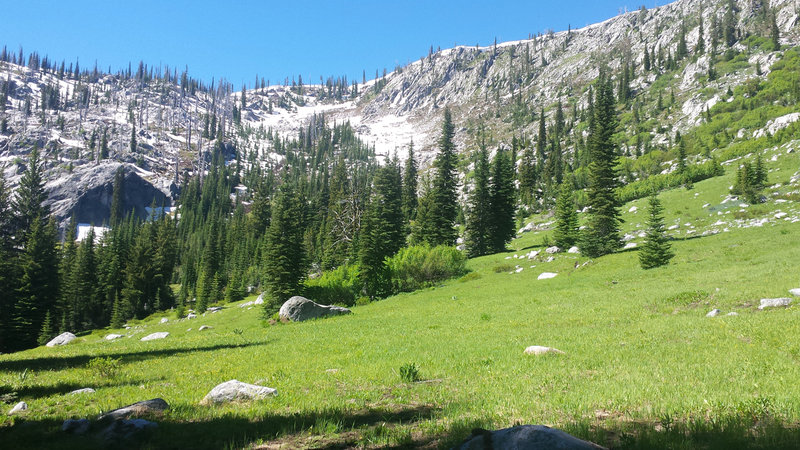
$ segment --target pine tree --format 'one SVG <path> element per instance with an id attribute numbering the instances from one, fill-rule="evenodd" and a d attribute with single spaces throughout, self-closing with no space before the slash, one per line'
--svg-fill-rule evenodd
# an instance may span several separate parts
<path id="1" fill-rule="evenodd" d="M 43 345 L 52 339 L 55 335 L 53 331 L 51 312 L 50 310 L 47 310 L 37 341 L 38 345 Z"/>
<path id="2" fill-rule="evenodd" d="M 771 40 L 774 52 L 780 50 L 780 31 L 777 22 L 777 13 L 773 12 L 771 15 Z"/>
<path id="3" fill-rule="evenodd" d="M 373 180 L 370 200 L 360 241 L 359 261 L 360 265 L 360 276 L 366 294 L 371 297 L 376 297 L 388 295 L 390 291 L 390 277 L 385 264 L 385 259 L 394 255 L 405 243 L 402 197 L 401 175 L 398 161 L 394 160 L 376 170 Z"/>
<path id="4" fill-rule="evenodd" d="M 525 205 L 532 206 L 535 200 L 535 192 L 537 180 L 537 176 L 536 165 L 534 157 L 534 150 L 532 146 L 527 144 L 523 141 L 523 149 L 518 178 L 519 182 L 520 200 Z"/>
<path id="5" fill-rule="evenodd" d="M 762 155 L 757 153 L 755 164 L 753 170 L 753 184 L 756 189 L 760 191 L 766 187 L 768 182 L 767 173 L 766 167 L 764 165 Z"/>
<path id="6" fill-rule="evenodd" d="M 265 310 L 269 313 L 275 310 L 290 297 L 298 293 L 300 289 L 300 284 L 306 273 L 306 254 L 303 239 L 305 208 L 305 200 L 289 180 L 284 177 L 284 181 L 279 190 L 273 206 L 272 216 L 270 225 L 265 236 L 266 241 L 263 255 L 264 263 L 263 280 L 271 301 L 265 303 Z"/>
<path id="7" fill-rule="evenodd" d="M 418 181 L 417 178 L 418 166 L 415 159 L 412 140 L 409 145 L 407 158 L 405 164 L 405 169 L 403 174 L 402 197 L 403 211 L 406 224 L 415 219 L 418 201 L 417 196 Z"/>
<path id="8" fill-rule="evenodd" d="M 122 200 L 124 197 L 124 167 L 120 166 L 115 173 L 112 196 L 112 200 L 110 208 L 110 214 L 109 225 L 115 228 L 123 217 Z"/>
<path id="9" fill-rule="evenodd" d="M 678 148 L 677 174 L 684 175 L 686 172 L 686 156 L 687 158 L 686 150 L 686 146 L 684 140 L 680 138 Z"/>
<path id="10" fill-rule="evenodd" d="M 559 196 L 556 203 L 556 209 L 555 214 L 556 224 L 554 232 L 554 237 L 555 245 L 562 249 L 568 249 L 577 244 L 580 235 L 578 221 L 578 216 L 575 205 L 572 184 L 570 181 L 563 181 Z"/>
<path id="11" fill-rule="evenodd" d="M 473 180 L 474 185 L 472 190 L 469 194 L 465 230 L 465 245 L 468 257 L 475 257 L 490 254 L 491 239 L 490 232 L 491 213 L 488 150 L 483 146 L 479 151 L 476 159 Z"/>
<path id="12" fill-rule="evenodd" d="M 679 34 L 679 40 L 676 49 L 675 59 L 680 60 L 684 59 L 688 54 L 688 48 L 686 40 L 686 26 L 682 22 Z"/>
<path id="13" fill-rule="evenodd" d="M 697 55 L 701 55 L 705 53 L 705 38 L 704 29 L 703 12 L 701 9 L 699 16 L 698 40 L 695 48 L 695 52 Z"/>
<path id="14" fill-rule="evenodd" d="M 21 349 L 35 346 L 44 321 L 46 312 L 55 306 L 58 292 L 58 259 L 56 249 L 56 229 L 54 219 L 44 223 L 38 216 L 32 220 L 32 225 L 24 251 L 20 259 L 20 268 L 21 276 L 16 294 L 17 299 L 13 313 L 13 325 L 15 332 L 15 349 Z"/>
<path id="15" fill-rule="evenodd" d="M 136 124 L 132 125 L 132 129 L 130 141 L 130 149 L 131 153 L 135 153 L 137 152 L 137 148 L 136 129 L 135 125 Z"/>
<path id="16" fill-rule="evenodd" d="M 50 213 L 49 208 L 42 204 L 48 198 L 44 188 L 43 170 L 39 157 L 39 147 L 35 145 L 29 156 L 28 167 L 21 178 L 16 193 L 16 197 L 13 203 L 16 219 L 13 234 L 17 242 L 16 247 L 23 246 L 35 219 L 45 222 Z"/>
<path id="17" fill-rule="evenodd" d="M 110 326 L 113 328 L 122 328 L 126 320 L 126 314 L 123 307 L 119 297 L 120 296 L 116 295 L 114 300 L 111 317 Z"/>
<path id="18" fill-rule="evenodd" d="M 430 220 L 431 224 L 422 224 L 419 229 L 427 233 L 418 237 L 419 241 L 427 243 L 432 246 L 443 245 L 454 245 L 458 233 L 454 227 L 458 213 L 456 168 L 457 158 L 453 141 L 455 130 L 450 111 L 446 107 L 442 127 L 442 133 L 439 139 L 439 151 L 433 164 L 435 172 L 431 188 L 429 192 L 431 209 L 425 217 L 418 217 L 418 220 Z"/>
<path id="19" fill-rule="evenodd" d="M 505 251 L 506 244 L 513 238 L 515 230 L 515 215 L 516 195 L 513 177 L 513 165 L 508 151 L 498 150 L 493 160 L 490 184 L 490 247 L 493 252 Z"/>
<path id="20" fill-rule="evenodd" d="M 596 257 L 611 253 L 621 247 L 621 240 L 619 234 L 620 215 L 619 210 L 619 202 L 616 192 L 618 184 L 616 169 L 617 152 L 613 139 L 617 124 L 613 93 L 610 81 L 602 74 L 597 84 L 594 124 L 590 130 L 589 147 L 591 158 L 589 169 L 589 180 L 587 192 L 587 202 L 589 206 L 589 214 L 585 232 L 582 236 L 580 247 L 583 254 L 590 257 Z"/>
<path id="21" fill-rule="evenodd" d="M 663 222 L 663 208 L 655 193 L 650 196 L 649 203 L 649 217 L 646 234 L 645 241 L 639 253 L 639 259 L 641 267 L 645 269 L 649 269 L 665 265 L 674 257 Z"/>
<path id="22" fill-rule="evenodd" d="M 6 345 L 11 326 L 10 320 L 15 302 L 15 295 L 17 276 L 17 265 L 14 257 L 13 238 L 13 216 L 11 208 L 10 194 L 2 171 L 0 171 L 0 292 L 4 293 L 0 297 L 0 352 L 9 351 Z"/>
<path id="23" fill-rule="evenodd" d="M 736 41 L 735 5 L 734 0 L 729 0 L 727 8 L 723 18 L 723 22 L 722 26 L 723 30 L 723 39 L 727 47 L 730 47 L 734 45 Z"/>

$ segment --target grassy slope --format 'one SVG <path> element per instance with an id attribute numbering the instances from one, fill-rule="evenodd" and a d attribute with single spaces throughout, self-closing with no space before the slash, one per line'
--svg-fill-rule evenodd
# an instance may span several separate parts
<path id="1" fill-rule="evenodd" d="M 14 392 L 31 407 L 21 417 L 0 416 L 0 440 L 15 447 L 84 448 L 98 444 L 88 438 L 72 437 L 57 431 L 65 418 L 93 417 L 104 411 L 144 399 L 162 396 L 172 407 L 145 445 L 156 447 L 235 447 L 278 440 L 289 445 L 318 446 L 334 444 L 449 446 L 466 436 L 472 426 L 504 427 L 518 422 L 550 424 L 614 447 L 790 447 L 800 439 L 796 426 L 800 415 L 800 310 L 796 307 L 758 312 L 759 298 L 786 296 L 788 289 L 799 287 L 800 223 L 774 219 L 761 227 L 736 229 L 735 218 L 770 217 L 778 210 L 800 217 L 797 200 L 740 208 L 737 202 L 721 203 L 733 178 L 733 165 L 725 176 L 697 183 L 692 191 L 677 189 L 662 194 L 668 225 L 680 222 L 679 239 L 729 227 L 730 232 L 675 241 L 676 257 L 668 267 L 647 271 L 639 269 L 636 251 L 624 251 L 575 268 L 588 260 L 574 255 L 560 255 L 551 263 L 504 258 L 542 244 L 543 234 L 528 233 L 511 243 L 516 251 L 470 261 L 473 274 L 438 287 L 354 308 L 354 315 L 314 322 L 263 327 L 258 310 L 233 306 L 198 319 L 159 324 L 160 314 L 123 333 L 134 336 L 107 343 L 100 338 L 114 329 L 94 332 L 63 348 L 40 348 L 0 357 L 0 395 Z M 203 408 L 197 403 L 214 385 L 233 378 L 278 388 L 279 397 L 247 404 Z M 787 182 L 800 166 L 800 156 L 783 148 L 766 151 L 767 160 L 777 152 L 779 161 L 769 163 L 771 184 Z M 122 359 L 120 374 L 107 380 L 85 367 L 98 354 Z M 643 228 L 646 199 L 624 206 L 626 232 Z M 400 381 L 399 366 L 415 362 L 426 382 L 409 384 Z M 565 355 L 536 357 L 522 355 L 526 345 L 555 346 Z M 138 338 L 154 331 L 170 331 L 168 339 L 141 343 Z M 735 317 L 704 318 L 712 307 L 740 313 Z M 69 396 L 68 391 L 89 386 L 97 388 L 97 394 Z M 780 197 L 798 188 L 785 183 L 773 191 Z M 495 268 L 517 264 L 525 269 L 516 275 Z M 542 271 L 558 272 L 556 279 L 536 281 Z M 204 323 L 215 328 L 201 332 L 196 329 Z M 698 231 L 687 236 L 688 222 Z M 627 212 L 632 204 L 640 207 L 637 213 Z M 6 412 L 14 400 L 1 405 Z"/>

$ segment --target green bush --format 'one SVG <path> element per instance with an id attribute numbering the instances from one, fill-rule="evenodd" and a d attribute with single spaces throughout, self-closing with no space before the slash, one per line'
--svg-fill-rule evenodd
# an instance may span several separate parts
<path id="1" fill-rule="evenodd" d="M 625 203 L 637 199 L 647 197 L 653 192 L 657 192 L 662 190 L 679 186 L 686 183 L 693 183 L 724 174 L 724 168 L 717 162 L 713 160 L 700 164 L 688 165 L 684 174 L 673 173 L 654 175 L 649 177 L 626 185 L 618 189 L 618 195 L 620 202 Z"/>
<path id="2" fill-rule="evenodd" d="M 418 368 L 415 363 L 408 363 L 400 367 L 400 377 L 404 382 L 411 383 L 421 380 L 421 376 Z"/>
<path id="3" fill-rule="evenodd" d="M 310 299 L 318 303 L 327 305 L 334 304 L 341 304 L 347 306 L 351 306 L 355 304 L 356 300 L 359 296 L 362 286 L 359 280 L 359 268 L 355 265 L 343 265 L 331 271 L 323 273 L 319 278 L 305 280 L 304 295 Z"/>
<path id="4" fill-rule="evenodd" d="M 92 371 L 97 375 L 103 378 L 112 378 L 116 376 L 120 368 L 120 358 L 115 359 L 110 357 L 97 357 L 90 360 L 87 365 L 87 368 Z"/>
<path id="5" fill-rule="evenodd" d="M 385 260 L 390 271 L 393 287 L 396 292 L 403 292 L 412 291 L 433 285 L 438 282 L 463 275 L 467 272 L 465 255 L 454 247 L 444 246 L 431 247 L 427 245 L 419 245 L 402 249 L 394 256 Z"/>

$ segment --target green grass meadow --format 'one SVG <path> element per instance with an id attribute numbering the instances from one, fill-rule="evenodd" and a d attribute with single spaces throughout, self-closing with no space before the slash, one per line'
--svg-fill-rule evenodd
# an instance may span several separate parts
<path id="1" fill-rule="evenodd" d="M 3 413 L 23 399 L 30 409 L 18 416 L 0 415 L 0 448 L 92 448 L 106 445 L 89 436 L 73 436 L 59 431 L 64 419 L 89 417 L 141 400 L 162 397 L 172 408 L 156 419 L 158 429 L 130 445 L 143 448 L 413 447 L 448 448 L 465 439 L 474 427 L 499 428 L 520 424 L 548 424 L 610 448 L 800 448 L 800 307 L 757 310 L 760 298 L 789 296 L 788 289 L 800 287 L 800 222 L 773 218 L 780 211 L 799 216 L 798 186 L 789 182 L 800 166 L 800 158 L 785 147 L 766 151 L 771 183 L 765 204 L 743 207 L 737 201 L 724 203 L 737 163 L 727 166 L 728 174 L 661 194 L 669 225 L 678 224 L 672 246 L 677 255 L 667 267 L 642 271 L 635 249 L 592 260 L 574 254 L 559 253 L 552 262 L 513 258 L 542 247 L 550 231 L 526 233 L 511 243 L 512 251 L 469 261 L 470 274 L 432 288 L 352 308 L 352 315 L 311 322 L 270 325 L 263 321 L 260 309 L 228 304 L 221 311 L 181 322 L 172 315 L 156 315 L 125 330 L 101 330 L 81 337 L 67 346 L 0 355 L 0 398 Z M 279 396 L 255 402 L 207 407 L 198 403 L 213 386 L 231 379 L 277 388 Z M 646 220 L 646 198 L 624 206 L 625 233 L 642 231 Z M 118 374 L 106 377 L 86 365 L 98 355 L 120 359 Z M 522 353 L 530 345 L 552 346 L 565 354 L 530 356 Z M 400 367 L 412 363 L 419 369 L 420 382 L 401 380 Z M 171 332 L 166 339 L 140 343 L 139 338 L 156 331 Z M 95 394 L 68 395 L 71 390 L 93 386 Z M 112 342 L 102 338 L 113 331 L 127 336 Z M 554 279 L 536 280 L 544 272 L 558 272 Z M 723 310 L 719 317 L 704 317 L 713 307 Z M 762 217 L 770 220 L 758 226 L 749 226 Z M 533 217 L 538 224 L 553 219 Z"/>

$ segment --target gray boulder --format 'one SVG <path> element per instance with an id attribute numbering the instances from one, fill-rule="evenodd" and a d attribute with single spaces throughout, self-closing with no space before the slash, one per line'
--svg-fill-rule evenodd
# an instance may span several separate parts
<path id="1" fill-rule="evenodd" d="M 797 296 L 800 297 L 800 288 L 797 288 L 789 290 L 789 293 L 793 295 L 793 296 Z"/>
<path id="2" fill-rule="evenodd" d="M 253 303 L 253 304 L 258 305 L 260 305 L 264 303 L 264 295 L 262 292 Z"/>
<path id="3" fill-rule="evenodd" d="M 559 354 L 564 354 L 564 352 L 552 347 L 540 346 L 535 345 L 527 347 L 524 351 L 525 354 L 534 355 L 541 355 L 550 353 Z"/>
<path id="4" fill-rule="evenodd" d="M 294 322 L 298 322 L 313 319 L 346 314 L 351 314 L 350 310 L 346 308 L 335 306 L 321 305 L 301 296 L 294 296 L 285 302 L 281 307 L 279 311 L 279 315 L 281 319 L 287 319 Z"/>
<path id="5" fill-rule="evenodd" d="M 763 309 L 773 307 L 780 307 L 789 306 L 792 301 L 790 298 L 775 298 L 771 299 L 761 299 L 758 309 L 762 310 Z"/>
<path id="6" fill-rule="evenodd" d="M 64 421 L 62 425 L 61 430 L 65 432 L 78 435 L 84 434 L 90 429 L 90 424 L 89 420 L 84 418 L 85 419 L 68 419 Z"/>
<path id="7" fill-rule="evenodd" d="M 99 436 L 106 441 L 122 441 L 130 439 L 145 431 L 153 429 L 158 427 L 158 424 L 144 419 L 126 419 L 122 420 L 116 420 L 100 432 Z"/>
<path id="8" fill-rule="evenodd" d="M 92 393 L 93 393 L 97 392 L 92 388 L 81 388 L 83 389 L 78 389 L 73 391 L 68 394 L 72 395 Z"/>
<path id="9" fill-rule="evenodd" d="M 18 403 L 8 412 L 8 415 L 13 415 L 23 411 L 26 411 L 28 408 L 27 402 L 22 401 Z"/>
<path id="10" fill-rule="evenodd" d="M 100 421 L 116 421 L 128 418 L 132 416 L 136 416 L 148 414 L 158 414 L 170 408 L 167 402 L 160 398 L 153 399 L 139 402 L 120 408 L 111 411 L 102 415 L 97 419 Z"/>
<path id="11" fill-rule="evenodd" d="M 714 317 L 718 316 L 721 312 L 721 310 L 717 309 L 712 309 L 708 314 L 707 312 L 706 317 Z"/>
<path id="12" fill-rule="evenodd" d="M 235 401 L 245 401 L 264 398 L 271 395 L 273 396 L 277 395 L 277 390 L 267 387 L 244 383 L 237 380 L 230 380 L 216 386 L 201 400 L 201 404 L 206 405 L 230 402 Z"/>
<path id="13" fill-rule="evenodd" d="M 212 329 L 213 327 L 205 325 L 202 325 L 199 329 L 199 331 L 203 331 L 208 329 Z"/>
<path id="14" fill-rule="evenodd" d="M 468 440 L 456 448 L 461 450 L 506 449 L 523 450 L 596 450 L 605 448 L 593 443 L 579 439 L 563 431 L 545 426 L 539 425 L 523 425 L 494 431 L 476 429 Z"/>
<path id="15" fill-rule="evenodd" d="M 113 340 L 124 337 L 122 336 L 124 335 L 117 334 L 109 334 L 104 337 L 105 340 Z"/>
<path id="16" fill-rule="evenodd" d="M 166 338 L 169 334 L 169 332 L 158 332 L 147 335 L 139 340 L 141 341 L 147 341 L 161 339 Z"/>
<path id="17" fill-rule="evenodd" d="M 64 332 L 51 340 L 45 345 L 48 347 L 53 347 L 58 346 L 65 345 L 73 341 L 76 337 L 75 335 L 69 332 Z"/>

